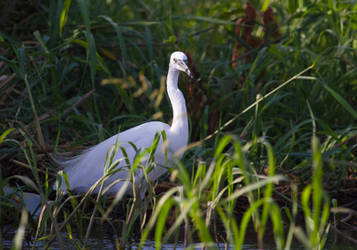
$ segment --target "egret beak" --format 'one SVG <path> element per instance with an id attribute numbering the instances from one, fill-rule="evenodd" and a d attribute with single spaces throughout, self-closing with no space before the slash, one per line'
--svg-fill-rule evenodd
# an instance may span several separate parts
<path id="1" fill-rule="evenodd" d="M 191 78 L 193 78 L 193 76 L 190 70 L 187 68 L 185 71 L 186 74 Z"/>
<path id="2" fill-rule="evenodd" d="M 177 68 L 181 71 L 185 72 L 190 78 L 193 78 L 192 74 L 189 69 L 184 60 L 177 60 L 176 63 L 177 64 Z"/>

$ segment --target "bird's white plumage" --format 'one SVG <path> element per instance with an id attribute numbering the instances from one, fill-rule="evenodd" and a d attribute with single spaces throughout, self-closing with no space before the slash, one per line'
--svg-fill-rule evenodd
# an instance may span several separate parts
<path id="1" fill-rule="evenodd" d="M 183 52 L 175 52 L 171 55 L 167 80 L 167 91 L 173 110 L 172 126 L 158 121 L 148 122 L 117 134 L 98 144 L 90 148 L 78 156 L 67 160 L 58 160 L 57 163 L 63 168 L 67 175 L 71 189 L 80 193 L 84 193 L 103 176 L 106 156 L 109 149 L 118 142 L 118 145 L 127 151 L 126 152 L 131 165 L 137 153 L 134 148 L 130 143 L 134 144 L 138 150 L 143 150 L 151 146 L 156 134 L 165 131 L 167 141 L 165 145 L 166 151 L 166 156 L 162 138 L 161 137 L 155 155 L 155 160 L 156 166 L 149 172 L 148 177 L 152 182 L 166 172 L 166 162 L 173 159 L 175 153 L 181 150 L 181 154 L 175 156 L 181 157 L 183 148 L 187 145 L 188 139 L 188 128 L 187 113 L 185 101 L 183 94 L 178 88 L 178 82 L 179 72 L 182 71 L 192 76 L 186 64 L 187 58 Z M 116 180 L 127 180 L 118 182 L 109 190 L 107 194 L 112 194 L 118 192 L 121 188 L 129 179 L 129 172 L 126 162 L 123 158 L 122 150 L 118 150 L 115 155 L 114 160 L 122 159 L 116 169 L 121 169 L 104 182 L 106 187 Z M 143 172 L 139 170 L 135 172 L 135 181 L 136 185 L 140 185 L 142 178 Z M 133 188 L 129 184 L 125 191 L 130 193 Z M 147 157 L 143 157 L 142 162 L 145 167 Z M 144 184 L 141 191 L 145 191 L 145 186 Z M 65 190 L 65 185 L 62 185 L 61 189 Z"/>
<path id="2" fill-rule="evenodd" d="M 41 199 L 40 195 L 33 193 L 26 192 L 22 192 L 21 190 L 5 185 L 3 188 L 3 190 L 5 197 L 9 198 L 10 202 L 11 202 L 16 206 L 21 205 L 21 199 L 22 201 L 25 209 L 27 209 L 30 213 L 36 217 L 40 216 L 41 206 L 40 208 L 41 203 Z"/>

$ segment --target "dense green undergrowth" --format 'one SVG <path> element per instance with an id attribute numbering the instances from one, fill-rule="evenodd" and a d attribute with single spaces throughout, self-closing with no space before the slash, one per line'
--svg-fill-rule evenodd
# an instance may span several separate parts
<path id="1" fill-rule="evenodd" d="M 236 20 L 245 16 L 246 1 L 87 1 L 83 0 L 21 1 L 5 0 L 1 5 L 0 50 L 0 191 L 7 185 L 18 186 L 18 203 L 14 205 L 10 196 L 1 192 L 1 239 L 11 230 L 26 228 L 27 237 L 49 248 L 54 240 L 63 248 L 63 231 L 72 239 L 73 232 L 79 236 L 71 242 L 78 248 L 85 247 L 94 223 L 102 223 L 111 227 L 118 247 L 124 247 L 135 233 L 142 245 L 149 236 L 153 238 L 158 249 L 166 242 L 184 241 L 189 246 L 198 240 L 205 246 L 214 248 L 217 241 L 227 242 L 237 249 L 243 247 L 247 225 L 253 225 L 259 247 L 264 247 L 264 236 L 271 227 L 276 248 L 290 249 L 296 240 L 309 249 L 323 249 L 329 230 L 339 230 L 341 224 L 351 226 L 353 222 L 340 222 L 344 218 L 356 218 L 357 178 L 356 174 L 357 102 L 357 5 L 351 1 L 250 1 L 257 11 L 251 33 L 254 44 L 236 32 Z M 171 180 L 175 187 L 159 193 L 153 182 L 145 200 L 124 196 L 125 203 L 114 197 L 64 195 L 51 193 L 57 170 L 50 158 L 51 153 L 77 151 L 101 141 L 118 132 L 150 120 L 170 121 L 172 114 L 164 87 L 170 53 L 178 49 L 190 55 L 194 80 L 181 76 L 180 87 L 185 95 L 190 117 L 190 147 L 182 158 L 161 181 Z M 21 189 L 41 194 L 41 202 L 45 209 L 37 220 L 21 209 Z M 263 16 L 269 4 L 272 11 L 279 37 L 268 35 Z M 14 247 L 19 249 L 25 239 L 19 229 L 14 239 Z M 238 65 L 232 65 L 232 53 L 239 44 L 239 54 L 234 59 Z M 224 229 L 219 238 L 213 229 L 217 223 Z M 10 221 L 7 213 L 15 215 Z"/>

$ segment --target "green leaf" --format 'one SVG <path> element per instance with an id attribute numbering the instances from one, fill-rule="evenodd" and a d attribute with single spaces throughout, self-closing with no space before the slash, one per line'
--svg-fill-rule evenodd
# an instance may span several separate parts
<path id="1" fill-rule="evenodd" d="M 36 185 L 29 177 L 25 176 L 17 175 L 15 175 L 11 177 L 21 180 L 26 186 L 31 187 L 34 191 L 35 189 L 36 193 L 40 193 L 40 191 L 38 187 Z"/>
<path id="2" fill-rule="evenodd" d="M 155 243 L 156 249 L 160 249 L 161 247 L 161 245 L 162 233 L 166 223 L 168 215 L 172 206 L 174 203 L 174 201 L 172 197 L 170 197 L 164 204 L 161 209 L 160 212 L 160 216 L 159 216 L 156 224 L 155 233 Z"/>
<path id="3" fill-rule="evenodd" d="M 117 39 L 118 37 L 121 52 L 122 62 L 125 66 L 127 60 L 128 60 L 127 52 L 125 43 L 125 39 L 122 31 L 123 27 L 120 26 L 109 17 L 107 16 L 100 16 L 103 18 L 111 24 L 115 30 L 117 34 Z"/>
<path id="4" fill-rule="evenodd" d="M 263 4 L 262 9 L 261 9 L 263 12 L 266 11 L 267 7 L 268 8 L 270 1 L 271 0 L 265 0 Z"/>
<path id="5" fill-rule="evenodd" d="M 92 87 L 94 88 L 95 77 L 96 71 L 96 62 L 97 64 L 96 55 L 96 51 L 95 40 L 91 32 L 90 18 L 89 15 L 88 1 L 82 0 L 76 0 L 79 4 L 82 16 L 85 24 L 86 30 L 86 39 L 89 46 L 87 48 L 87 60 L 90 68 L 91 76 Z"/>
<path id="6" fill-rule="evenodd" d="M 91 32 L 87 35 L 87 39 L 89 44 L 89 49 L 87 53 L 89 65 L 90 67 L 91 75 L 92 87 L 94 88 L 95 77 L 96 71 L 96 66 L 97 62 L 96 57 L 96 49 L 94 37 Z"/>
<path id="7" fill-rule="evenodd" d="M 16 129 L 13 128 L 9 128 L 11 129 L 8 129 L 4 132 L 1 134 L 0 139 L 0 144 L 4 141 L 8 134 L 12 132 L 12 131 Z"/>
<path id="8" fill-rule="evenodd" d="M 326 84 L 324 83 L 322 83 L 323 87 L 335 98 L 337 102 L 341 104 L 346 110 L 347 111 L 355 118 L 353 119 L 357 119 L 357 113 L 354 109 L 346 100 L 346 99 L 341 96 L 341 95 Z"/>
<path id="9" fill-rule="evenodd" d="M 41 36 L 40 32 L 37 30 L 35 31 L 33 32 L 35 33 L 33 33 L 35 37 L 40 44 L 43 49 L 47 55 L 49 53 L 48 49 L 44 41 Z"/>
<path id="10" fill-rule="evenodd" d="M 63 33 L 63 28 L 67 20 L 68 14 L 70 8 L 71 2 L 71 0 L 65 0 L 63 8 L 61 14 L 59 28 L 59 34 L 61 38 Z"/>
<path id="11" fill-rule="evenodd" d="M 19 77 L 23 79 L 24 79 L 25 73 L 25 67 L 27 58 L 26 57 L 26 53 L 24 48 L 22 47 L 17 49 L 17 55 L 19 66 L 19 68 L 17 72 L 16 72 Z"/>
<path id="12" fill-rule="evenodd" d="M 216 149 L 214 157 L 215 159 L 219 159 L 218 158 L 222 153 L 225 147 L 230 143 L 232 139 L 231 135 L 225 135 L 220 141 L 220 142 L 217 148 Z"/>

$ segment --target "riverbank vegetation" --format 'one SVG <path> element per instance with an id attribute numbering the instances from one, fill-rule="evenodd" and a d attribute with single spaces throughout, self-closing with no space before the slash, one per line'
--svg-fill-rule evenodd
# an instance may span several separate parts
<path id="1" fill-rule="evenodd" d="M 1 3 L 0 28 L 0 188 L 1 195 L 0 214 L 1 239 L 7 239 L 10 232 L 14 232 L 13 247 L 18 249 L 25 244 L 50 248 L 54 243 L 65 250 L 68 240 L 73 247 L 85 248 L 95 225 L 105 225 L 113 236 L 114 245 L 118 248 L 126 247 L 134 237 L 141 248 L 149 237 L 158 249 L 166 242 L 182 242 L 188 249 L 198 242 L 207 248 L 216 248 L 219 241 L 238 249 L 244 245 L 247 227 L 252 227 L 256 237 L 256 246 L 263 248 L 267 237 L 274 239 L 275 249 L 290 249 L 295 245 L 302 245 L 309 249 L 323 249 L 330 232 L 344 235 L 345 241 L 356 244 L 357 184 L 357 110 L 357 4 L 352 1 L 204 1 L 87 1 L 83 0 L 17 1 L 5 0 Z M 179 86 L 184 91 L 190 119 L 190 144 L 182 160 L 177 162 L 158 183 L 150 183 L 145 199 L 129 196 L 107 197 L 93 194 L 79 195 L 72 193 L 65 195 L 52 190 L 52 184 L 61 179 L 50 155 L 78 152 L 124 130 L 150 120 L 170 121 L 172 113 L 164 87 L 170 53 L 177 50 L 186 51 L 194 78 L 181 77 Z M 37 218 L 30 215 L 22 206 L 23 190 L 40 195 L 41 207 Z M 18 189 L 10 194 L 4 191 L 9 185 Z"/>

